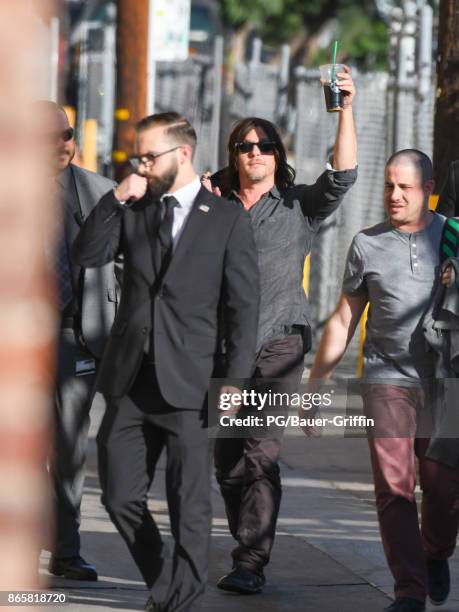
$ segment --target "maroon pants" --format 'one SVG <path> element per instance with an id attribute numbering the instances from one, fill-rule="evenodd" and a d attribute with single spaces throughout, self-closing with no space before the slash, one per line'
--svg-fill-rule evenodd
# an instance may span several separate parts
<path id="1" fill-rule="evenodd" d="M 425 392 L 421 388 L 401 387 L 384 384 L 364 385 L 363 397 L 365 415 L 375 419 L 378 429 L 378 436 L 382 435 L 381 426 L 387 425 L 388 437 L 369 437 L 369 442 L 378 516 L 382 540 L 388 564 L 395 580 L 395 596 L 425 600 L 427 592 L 427 581 L 425 556 L 440 560 L 447 559 L 454 552 L 459 524 L 459 470 L 450 468 L 445 465 L 425 457 L 429 442 L 427 438 L 416 437 L 416 427 L 421 411 L 428 410 Z M 420 529 L 414 491 L 416 483 L 415 455 L 419 462 L 420 486 L 422 490 L 421 523 Z M 397 434 L 394 438 L 394 423 Z"/>

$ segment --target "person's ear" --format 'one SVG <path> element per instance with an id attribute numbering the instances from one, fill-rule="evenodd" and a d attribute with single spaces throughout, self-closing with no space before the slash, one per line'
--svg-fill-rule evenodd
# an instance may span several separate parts
<path id="1" fill-rule="evenodd" d="M 434 178 L 430 179 L 424 183 L 424 190 L 428 195 L 432 194 L 434 189 L 435 183 Z"/>
<path id="2" fill-rule="evenodd" d="M 185 162 L 191 162 L 193 158 L 193 150 L 191 146 L 186 144 L 180 146 L 181 159 Z"/>

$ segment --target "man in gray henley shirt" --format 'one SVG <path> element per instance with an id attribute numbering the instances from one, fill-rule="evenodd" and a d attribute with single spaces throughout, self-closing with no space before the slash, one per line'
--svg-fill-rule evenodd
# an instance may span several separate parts
<path id="1" fill-rule="evenodd" d="M 433 375 L 433 354 L 428 354 L 421 327 L 422 315 L 428 306 L 439 270 L 440 246 L 444 217 L 429 211 L 428 202 L 433 185 L 431 160 L 420 151 L 408 149 L 394 154 L 386 164 L 384 198 L 388 221 L 357 233 L 351 245 L 345 268 L 342 294 L 336 309 L 326 326 L 310 375 L 310 389 L 317 390 L 321 380 L 329 377 L 342 357 L 352 337 L 367 303 L 369 308 L 364 347 L 363 398 L 365 415 L 374 419 L 377 430 L 382 425 L 387 435 L 368 438 L 380 529 L 387 561 L 395 580 L 395 600 L 386 610 L 392 612 L 423 612 L 427 594 L 437 606 L 445 601 L 449 592 L 448 558 L 454 552 L 459 525 L 458 472 L 425 457 L 429 439 L 416 436 L 416 427 L 420 414 L 429 410 L 428 398 L 429 380 Z M 415 454 L 419 458 L 420 483 L 423 491 L 421 532 L 419 526 L 414 492 L 416 481 Z"/>

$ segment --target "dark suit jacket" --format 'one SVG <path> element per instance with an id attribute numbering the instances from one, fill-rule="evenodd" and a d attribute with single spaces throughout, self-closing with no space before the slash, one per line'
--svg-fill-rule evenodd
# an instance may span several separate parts
<path id="1" fill-rule="evenodd" d="M 250 376 L 254 364 L 259 297 L 257 257 L 249 215 L 242 209 L 202 188 L 197 196 L 166 273 L 160 283 L 156 282 L 152 253 L 154 238 L 154 215 L 156 204 L 147 197 L 129 207 L 120 205 L 111 192 L 104 196 L 85 223 L 73 245 L 72 256 L 77 263 L 86 267 L 105 265 L 121 251 L 124 257 L 124 270 L 121 303 L 99 371 L 98 389 L 108 396 L 121 396 L 127 393 L 135 380 L 144 352 L 145 341 L 153 326 L 156 372 L 161 393 L 167 402 L 176 407 L 201 409 L 213 370 L 219 335 L 219 308 L 224 311 L 228 377 L 243 378 Z"/>
<path id="2" fill-rule="evenodd" d="M 119 286 L 115 273 L 115 263 L 111 262 L 98 269 L 78 269 L 76 276 L 78 280 L 78 298 L 80 306 L 81 336 L 89 350 L 96 358 L 101 358 L 115 317 L 117 304 L 119 297 Z M 114 182 L 102 176 L 70 164 L 69 172 L 74 181 L 79 205 L 75 211 L 75 203 L 70 193 L 65 193 L 64 211 L 65 209 L 67 239 L 70 245 L 78 233 L 83 219 L 87 217 L 103 195 L 114 186 Z"/>
<path id="3" fill-rule="evenodd" d="M 448 169 L 448 174 L 445 182 L 442 188 L 436 210 L 439 213 L 447 217 L 455 217 L 459 216 L 459 160 L 451 163 Z"/>

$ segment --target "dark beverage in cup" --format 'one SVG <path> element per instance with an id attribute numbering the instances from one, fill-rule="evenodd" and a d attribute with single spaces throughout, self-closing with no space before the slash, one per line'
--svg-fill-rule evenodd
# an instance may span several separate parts
<path id="1" fill-rule="evenodd" d="M 337 87 L 336 83 L 332 83 L 328 84 L 324 84 L 324 92 L 327 112 L 340 112 L 343 108 L 343 94 L 341 90 Z"/>
<path id="2" fill-rule="evenodd" d="M 344 97 L 343 93 L 339 88 L 337 82 L 337 73 L 345 72 L 343 64 L 327 65 L 320 66 L 321 77 L 321 81 L 323 85 L 327 112 L 338 112 L 343 110 L 343 101 Z"/>

